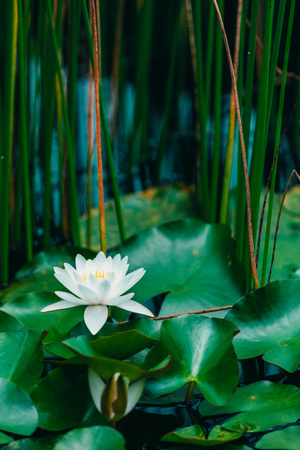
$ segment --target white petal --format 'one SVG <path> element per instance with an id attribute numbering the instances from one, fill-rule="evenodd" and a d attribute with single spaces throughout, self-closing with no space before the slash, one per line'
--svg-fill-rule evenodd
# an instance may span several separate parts
<path id="1" fill-rule="evenodd" d="M 139 400 L 143 392 L 146 382 L 146 378 L 142 378 L 138 380 L 129 385 L 128 392 L 128 399 L 125 414 L 126 415 L 133 409 Z"/>
<path id="2" fill-rule="evenodd" d="M 106 257 L 105 255 L 101 250 L 96 257 L 93 260 L 96 265 L 98 270 L 102 270 L 102 267 L 106 259 Z"/>
<path id="3" fill-rule="evenodd" d="M 73 278 L 74 273 L 76 273 L 76 269 L 68 263 L 64 263 L 65 268 L 66 272 L 70 277 L 72 280 Z"/>
<path id="4" fill-rule="evenodd" d="M 94 301 L 98 299 L 97 293 L 95 291 L 84 285 L 78 285 L 78 289 L 80 293 L 80 297 L 81 297 L 90 302 Z"/>
<path id="5" fill-rule="evenodd" d="M 72 303 L 66 300 L 63 300 L 50 305 L 42 309 L 41 312 L 47 312 L 61 310 L 79 306 L 78 304 Z"/>
<path id="6" fill-rule="evenodd" d="M 96 306 L 89 306 L 85 309 L 84 316 L 84 320 L 90 332 L 94 335 L 102 328 L 106 321 L 108 316 L 108 310 L 106 306 L 98 305 Z"/>
<path id="7" fill-rule="evenodd" d="M 113 263 L 113 267 L 115 271 L 116 269 L 116 268 L 119 264 L 121 260 L 121 256 L 122 255 L 119 254 L 115 255 L 112 261 Z"/>
<path id="8" fill-rule="evenodd" d="M 57 272 L 54 275 L 60 283 L 73 293 L 78 296 L 81 296 L 76 284 L 74 283 L 76 282 L 72 281 L 68 275 L 69 274 L 61 275 L 62 274 Z"/>
<path id="9" fill-rule="evenodd" d="M 125 276 L 119 283 L 114 286 L 112 293 L 113 297 L 118 296 L 127 291 L 141 279 L 145 273 L 145 269 L 139 269 Z"/>
<path id="10" fill-rule="evenodd" d="M 154 314 L 148 309 L 142 305 L 137 302 L 130 300 L 128 301 L 127 301 L 118 305 L 117 306 L 122 309 L 136 313 L 146 315 L 152 317 L 154 317 Z"/>
<path id="11" fill-rule="evenodd" d="M 94 261 L 89 259 L 89 260 L 86 261 L 85 270 L 87 276 L 90 273 L 95 274 L 96 270 L 97 270 L 97 266 Z"/>
<path id="12" fill-rule="evenodd" d="M 105 301 L 108 296 L 110 292 L 111 288 L 110 282 L 105 279 L 102 279 L 97 285 L 95 288 L 95 292 L 97 293 L 97 298 L 98 298 L 100 303 L 105 302 Z"/>
<path id="13" fill-rule="evenodd" d="M 88 370 L 88 382 L 90 390 L 91 396 L 97 409 L 101 414 L 101 398 L 105 385 L 103 381 L 95 371 L 89 367 Z"/>
<path id="14" fill-rule="evenodd" d="M 75 259 L 75 262 L 76 268 L 80 273 L 80 274 L 84 272 L 86 261 L 86 260 L 82 255 L 78 254 L 77 255 Z"/>
<path id="15" fill-rule="evenodd" d="M 64 300 L 65 300 L 77 305 L 87 305 L 87 301 L 86 301 L 83 299 L 77 297 L 72 294 L 66 292 L 60 291 L 55 291 L 55 293 L 56 295 Z"/>
<path id="16" fill-rule="evenodd" d="M 126 302 L 131 299 L 134 295 L 134 293 L 130 293 L 123 296 L 120 296 L 108 299 L 105 303 L 106 304 L 110 306 L 119 306 L 119 304 Z"/>

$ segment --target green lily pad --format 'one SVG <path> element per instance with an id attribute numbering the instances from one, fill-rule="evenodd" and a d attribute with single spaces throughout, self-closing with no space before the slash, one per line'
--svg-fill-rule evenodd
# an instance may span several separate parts
<path id="1" fill-rule="evenodd" d="M 300 331 L 299 327 L 300 319 L 300 305 L 299 300 L 300 284 L 300 280 L 284 280 L 273 282 L 262 288 L 256 290 L 239 301 L 225 317 L 235 323 L 241 331 L 234 339 L 234 346 L 238 356 L 240 359 L 251 358 L 264 354 L 263 359 L 268 362 L 277 365 L 290 372 L 294 372 L 298 367 L 300 363 Z"/>
<path id="2" fill-rule="evenodd" d="M 39 417 L 38 426 L 47 430 L 56 431 L 63 430 L 78 425 L 83 419 L 86 412 L 91 405 L 92 400 L 90 396 L 87 380 L 87 376 L 85 368 L 67 367 L 54 369 L 50 374 L 43 378 L 34 388 L 31 395 L 38 412 Z"/>
<path id="3" fill-rule="evenodd" d="M 17 384 L 29 393 L 32 389 L 39 379 L 43 369 L 43 363 L 44 355 L 42 350 L 41 333 L 36 331 L 15 330 L 10 332 L 0 333 L 0 377 L 4 378 Z"/>
<path id="4" fill-rule="evenodd" d="M 11 315 L 0 310 L 0 333 L 15 330 L 24 329 L 25 327 L 20 321 Z"/>
<path id="5" fill-rule="evenodd" d="M 162 293 L 168 293 L 161 308 L 160 315 L 172 314 L 230 305 L 234 304 L 243 294 L 245 275 L 244 268 L 236 256 L 236 246 L 231 237 L 230 226 L 217 224 L 210 225 L 198 220 L 188 219 L 169 223 L 143 232 L 127 241 L 117 250 L 123 255 L 128 255 L 131 271 L 143 266 L 146 270 L 146 274 L 134 287 L 134 299 L 142 304 L 145 300 Z M 113 314 L 117 317 L 127 317 L 128 313 L 118 311 Z M 224 316 L 224 312 L 214 313 L 219 317 Z"/>
<path id="6" fill-rule="evenodd" d="M 6 444 L 13 441 L 13 439 L 9 436 L 8 436 L 5 434 L 1 432 L 0 433 L 0 444 Z"/>
<path id="7" fill-rule="evenodd" d="M 26 392 L 20 387 L 14 383 L 0 377 L 0 429 L 7 432 L 16 434 L 25 435 L 25 436 L 30 435 L 35 431 L 38 421 L 38 413 L 32 401 Z"/>
<path id="8" fill-rule="evenodd" d="M 11 442 L 9 445 L 5 446 L 2 450 L 48 450 L 53 449 L 58 437 L 57 435 L 53 436 L 46 436 L 42 438 L 28 438 L 15 441 Z"/>
<path id="9" fill-rule="evenodd" d="M 85 450 L 89 449 L 98 450 L 125 450 L 125 439 L 117 430 L 104 426 L 92 426 L 92 427 L 76 429 L 67 433 L 59 439 L 53 450 Z"/>
<path id="10" fill-rule="evenodd" d="M 148 228 L 159 225 L 166 222 L 187 217 L 196 217 L 197 212 L 194 206 L 192 188 L 185 186 L 178 188 L 170 186 L 162 186 L 160 187 L 151 187 L 142 192 L 128 194 L 121 196 L 121 205 L 127 239 L 128 238 Z M 109 225 L 106 230 L 107 248 L 112 248 L 120 244 L 120 237 L 114 202 L 115 201 L 111 200 L 105 204 L 105 217 L 106 221 Z M 91 248 L 99 251 L 100 247 L 99 240 L 99 208 L 94 208 L 91 213 L 92 239 Z M 86 244 L 86 236 L 87 216 L 81 217 L 81 224 L 80 229 L 82 242 Z"/>
<path id="11" fill-rule="evenodd" d="M 209 450 L 251 450 L 251 448 L 245 445 L 235 445 L 228 443 L 230 444 L 222 444 L 221 447 L 218 445 L 209 448 L 211 449 Z M 168 447 L 168 450 L 195 450 L 195 446 L 185 446 L 179 445 L 175 447 Z"/>
<path id="12" fill-rule="evenodd" d="M 291 426 L 284 429 L 272 432 L 265 435 L 256 443 L 255 448 L 259 449 L 292 450 L 299 450 L 300 446 L 300 425 L 296 426 Z"/>
<path id="13" fill-rule="evenodd" d="M 44 343 L 51 342 L 63 336 L 73 327 L 83 319 L 84 307 L 80 306 L 66 310 L 61 310 L 48 313 L 41 313 L 41 309 L 57 301 L 58 297 L 54 293 L 42 292 L 35 292 L 17 298 L 14 300 L 4 304 L 1 308 L 1 310 L 15 317 L 23 323 L 28 329 L 35 330 L 46 330 L 50 333 L 45 338 Z"/>
<path id="14" fill-rule="evenodd" d="M 136 365 L 123 361 L 103 356 L 95 350 L 88 338 L 85 336 L 78 336 L 80 337 L 70 339 L 65 341 L 65 345 L 74 352 L 77 356 L 66 361 L 69 364 L 87 364 L 97 372 L 101 378 L 107 381 L 116 373 L 121 373 L 123 377 L 127 377 L 132 382 L 140 378 L 145 377 L 147 378 L 168 369 L 170 363 L 170 359 L 165 357 L 163 363 L 156 368 L 152 366 L 150 370 L 145 370 Z"/>
<path id="15" fill-rule="evenodd" d="M 281 385 L 268 381 L 260 381 L 237 389 L 235 396 L 225 405 L 220 407 L 216 407 L 205 401 L 199 405 L 199 412 L 203 415 L 214 415 L 218 414 L 239 413 L 221 425 L 227 429 L 234 429 L 236 422 L 251 426 L 249 431 L 263 431 L 276 426 L 286 425 L 297 421 L 300 415 L 300 390 L 298 387 L 289 385 Z"/>
<path id="16" fill-rule="evenodd" d="M 86 257 L 95 257 L 95 252 L 90 250 L 77 247 L 67 246 L 65 247 L 57 247 L 37 254 L 32 261 L 22 268 L 17 274 L 13 282 L 5 289 L 1 290 L 0 295 L 0 302 L 6 303 L 26 294 L 36 292 L 53 292 L 57 290 L 61 290 L 62 285 L 54 276 L 53 266 L 58 266 L 63 267 L 63 263 L 67 262 L 74 265 L 75 256 L 79 253 Z"/>
<path id="17" fill-rule="evenodd" d="M 187 383 L 195 381 L 205 398 L 214 404 L 219 405 L 226 403 L 234 394 L 239 378 L 238 361 L 232 345 L 233 334 L 237 331 L 235 325 L 225 319 L 213 319 L 196 315 L 187 315 L 164 321 L 161 328 L 161 340 L 150 351 L 146 359 L 144 367 L 152 366 L 170 354 L 172 355 L 172 365 L 168 372 L 162 374 L 148 381 L 146 394 L 155 397 L 171 393 Z"/>
<path id="18" fill-rule="evenodd" d="M 162 441 L 178 443 L 183 444 L 188 444 L 201 447 L 211 447 L 216 445 L 220 445 L 238 439 L 249 429 L 245 426 L 240 426 L 238 430 L 227 430 L 220 426 L 215 426 L 210 432 L 207 439 L 202 429 L 199 425 L 194 425 L 166 434 L 168 435 L 163 436 Z"/>

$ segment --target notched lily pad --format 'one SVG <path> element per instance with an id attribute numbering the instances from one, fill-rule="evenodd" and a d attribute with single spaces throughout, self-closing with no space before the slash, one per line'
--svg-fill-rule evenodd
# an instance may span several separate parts
<path id="1" fill-rule="evenodd" d="M 249 426 L 249 431 L 265 431 L 272 427 L 285 425 L 296 422 L 300 415 L 300 390 L 298 387 L 289 385 L 281 385 L 268 381 L 261 381 L 239 388 L 232 399 L 225 405 L 217 408 L 206 401 L 200 404 L 199 409 L 200 414 L 212 416 L 218 414 L 239 413 L 221 425 L 227 429 L 234 429 L 235 424 L 238 422 Z"/>
<path id="2" fill-rule="evenodd" d="M 86 428 L 81 428 L 70 431 L 59 439 L 53 450 L 68 450 L 72 449 L 77 450 L 84 450 L 88 449 L 99 450 L 125 450 L 125 440 L 121 434 L 117 430 L 104 426 L 94 426 Z"/>
<path id="3" fill-rule="evenodd" d="M 102 355 L 95 350 L 86 336 L 78 336 L 80 337 L 70 339 L 64 342 L 65 345 L 74 352 L 77 356 L 66 361 L 69 364 L 87 364 L 96 371 L 101 378 L 107 381 L 116 373 L 121 373 L 123 377 L 127 377 L 132 382 L 140 378 L 149 378 L 167 370 L 171 364 L 171 358 L 167 356 L 167 357 L 150 367 L 149 370 L 145 370 L 136 365 L 120 360 L 107 357 Z"/>
<path id="4" fill-rule="evenodd" d="M 183 444 L 188 444 L 201 447 L 211 447 L 215 445 L 219 445 L 235 440 L 239 439 L 242 435 L 248 431 L 248 428 L 249 427 L 237 424 L 236 430 L 228 430 L 219 425 L 214 427 L 209 434 L 207 438 L 202 429 L 199 425 L 195 425 L 175 431 L 163 436 L 162 441 L 178 443 Z"/>
<path id="5" fill-rule="evenodd" d="M 0 377 L 0 429 L 6 432 L 27 436 L 32 434 L 36 429 L 38 421 L 38 413 L 29 395 L 20 387 L 14 383 Z"/>
<path id="6" fill-rule="evenodd" d="M 251 358 L 264 354 L 263 359 L 268 362 L 276 365 L 290 372 L 294 372 L 298 367 L 300 363 L 300 331 L 299 327 L 300 319 L 300 304 L 299 300 L 300 284 L 300 280 L 283 280 L 272 282 L 264 287 L 256 290 L 239 301 L 234 306 L 225 317 L 235 323 L 241 331 L 234 339 L 234 346 L 238 356 L 240 359 Z"/>
<path id="7" fill-rule="evenodd" d="M 162 293 L 168 293 L 161 308 L 160 315 L 166 315 L 230 305 L 234 304 L 243 294 L 245 275 L 245 270 L 236 255 L 236 246 L 232 238 L 229 226 L 217 224 L 210 225 L 195 219 L 186 219 L 165 224 L 159 227 L 150 229 L 140 233 L 127 241 L 117 251 L 124 255 L 128 255 L 131 271 L 143 266 L 146 270 L 146 274 L 134 288 L 135 295 L 134 300 L 142 303 L 148 299 Z M 123 318 L 129 315 L 118 310 L 116 317 Z M 224 312 L 214 313 L 214 316 L 220 317 L 224 316 Z"/>
<path id="8" fill-rule="evenodd" d="M 274 431 L 265 435 L 256 443 L 255 448 L 259 449 L 278 450 L 299 450 L 300 446 L 300 425 L 296 426 L 291 426 L 286 428 L 282 430 Z"/>
<path id="9" fill-rule="evenodd" d="M 168 354 L 172 354 L 172 365 L 169 371 L 158 376 L 148 381 L 145 394 L 155 397 L 168 394 L 178 389 L 189 382 L 195 382 L 205 398 L 214 404 L 224 404 L 233 396 L 239 379 L 238 361 L 232 345 L 233 334 L 238 330 L 234 324 L 224 319 L 214 319 L 196 315 L 187 315 L 164 321 L 161 328 L 161 340 L 150 351 L 142 367 L 148 368 L 165 358 Z"/>
<path id="10" fill-rule="evenodd" d="M 0 334 L 0 376 L 17 384 L 29 393 L 39 379 L 43 369 L 43 363 L 44 355 L 42 350 L 41 333 L 37 331 L 15 330 Z"/>

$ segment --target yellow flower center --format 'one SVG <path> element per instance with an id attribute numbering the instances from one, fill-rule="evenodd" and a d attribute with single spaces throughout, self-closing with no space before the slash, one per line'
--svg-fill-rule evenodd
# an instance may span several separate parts
<path id="1" fill-rule="evenodd" d="M 105 275 L 104 271 L 100 272 L 102 271 L 97 271 L 93 274 L 98 278 L 102 278 L 105 279 L 105 277 L 111 272 L 107 272 Z M 87 280 L 87 276 L 84 274 L 83 273 L 82 277 L 85 282 Z M 92 273 L 91 271 L 90 274 Z"/>

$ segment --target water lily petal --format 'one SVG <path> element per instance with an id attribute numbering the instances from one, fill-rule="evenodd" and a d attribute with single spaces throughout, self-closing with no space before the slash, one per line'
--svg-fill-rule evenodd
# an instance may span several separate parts
<path id="1" fill-rule="evenodd" d="M 76 269 L 68 263 L 64 263 L 64 265 L 66 272 L 70 277 L 72 280 L 75 273 L 76 274 L 77 274 Z"/>
<path id="2" fill-rule="evenodd" d="M 85 300 L 77 297 L 72 294 L 62 291 L 55 291 L 55 294 L 59 297 L 74 304 L 81 305 L 86 305 L 89 303 Z"/>
<path id="3" fill-rule="evenodd" d="M 119 254 L 115 255 L 112 261 L 113 263 L 113 267 L 115 271 L 118 266 L 121 260 L 121 256 L 122 255 Z"/>
<path id="4" fill-rule="evenodd" d="M 93 290 L 88 287 L 88 286 L 79 284 L 81 285 L 78 285 L 78 289 L 81 295 L 79 296 L 81 297 L 88 301 L 89 303 L 94 301 L 98 299 L 97 293 Z"/>
<path id="5" fill-rule="evenodd" d="M 84 316 L 84 320 L 90 332 L 94 335 L 100 330 L 105 323 L 107 319 L 108 315 L 108 310 L 106 306 L 98 305 L 94 306 L 89 306 L 85 309 Z"/>
<path id="6" fill-rule="evenodd" d="M 141 268 L 125 276 L 120 282 L 115 285 L 112 291 L 112 295 L 115 296 L 113 297 L 118 296 L 127 291 L 142 278 L 145 273 L 145 270 Z"/>
<path id="7" fill-rule="evenodd" d="M 105 301 L 108 296 L 111 289 L 111 287 L 110 282 L 106 279 L 102 279 L 101 281 L 100 279 L 95 289 L 95 290 L 97 294 L 97 298 L 99 299 L 99 303 L 103 303 L 103 302 L 107 303 Z"/>
<path id="8" fill-rule="evenodd" d="M 128 399 L 125 414 L 126 415 L 133 409 L 138 402 L 143 392 L 146 382 L 146 378 L 142 378 L 138 380 L 129 385 L 128 392 Z"/>
<path id="9" fill-rule="evenodd" d="M 63 300 L 50 305 L 42 309 L 41 312 L 47 312 L 61 310 L 79 306 L 78 304 L 72 303 L 68 301 L 64 300 Z"/>
<path id="10" fill-rule="evenodd" d="M 85 269 L 85 273 L 86 277 L 89 273 L 95 274 L 98 268 L 97 265 L 93 260 L 90 259 L 86 261 Z"/>
<path id="11" fill-rule="evenodd" d="M 54 275 L 59 282 L 69 290 L 76 295 L 80 297 L 81 297 L 80 293 L 77 286 L 74 281 L 73 282 L 67 274 L 61 275 L 62 274 L 57 272 Z"/>
<path id="12" fill-rule="evenodd" d="M 105 385 L 105 383 L 93 369 L 89 367 L 88 370 L 88 382 L 91 395 L 91 396 L 98 411 L 101 413 L 101 398 Z"/>
<path id="13" fill-rule="evenodd" d="M 118 279 L 119 279 L 123 278 L 126 274 L 128 270 L 129 266 L 129 264 L 127 264 L 128 258 L 126 255 L 119 263 L 118 266 L 115 267 L 115 270 L 117 274 Z"/>
<path id="14" fill-rule="evenodd" d="M 102 267 L 106 259 L 106 258 L 105 254 L 101 251 L 100 251 L 97 256 L 93 259 L 94 262 L 97 266 L 98 270 L 102 270 Z"/>
<path id="15" fill-rule="evenodd" d="M 82 255 L 78 254 L 77 255 L 75 259 L 75 262 L 76 268 L 80 273 L 84 272 L 86 261 L 86 260 Z"/>
<path id="16" fill-rule="evenodd" d="M 120 296 L 108 299 L 108 300 L 104 303 L 110 306 L 118 306 L 122 303 L 124 303 L 131 299 L 134 295 L 134 293 L 129 293 L 123 296 Z"/>
<path id="17" fill-rule="evenodd" d="M 134 300 L 131 300 L 127 301 L 118 305 L 119 308 L 136 313 L 146 315 L 152 317 L 154 317 L 154 315 L 149 309 L 142 305 L 137 302 L 133 301 Z"/>

